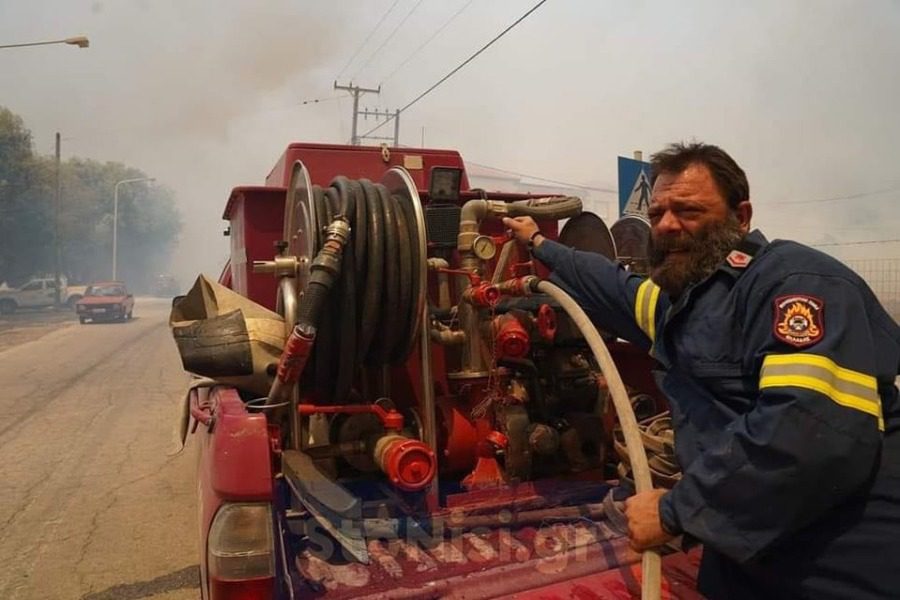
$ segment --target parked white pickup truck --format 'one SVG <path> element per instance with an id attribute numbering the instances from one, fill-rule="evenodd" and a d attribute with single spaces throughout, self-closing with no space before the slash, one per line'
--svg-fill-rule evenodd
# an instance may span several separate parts
<path id="1" fill-rule="evenodd" d="M 12 288 L 0 283 L 0 314 L 9 314 L 21 308 L 43 308 L 53 306 L 56 300 L 55 281 L 54 277 L 41 277 L 32 279 L 20 287 Z M 83 297 L 86 286 L 68 286 L 64 276 L 60 281 L 61 286 L 60 295 L 60 302 L 74 310 L 75 303 Z"/>

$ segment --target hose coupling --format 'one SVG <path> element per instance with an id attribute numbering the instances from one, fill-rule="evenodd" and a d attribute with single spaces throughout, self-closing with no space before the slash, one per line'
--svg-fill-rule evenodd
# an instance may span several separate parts
<path id="1" fill-rule="evenodd" d="M 530 296 L 538 292 L 537 288 L 541 281 L 541 279 L 533 275 L 529 275 L 521 277 L 507 280 L 495 285 L 502 295 L 517 296 Z"/>
<path id="2" fill-rule="evenodd" d="M 316 256 L 310 268 L 311 273 L 322 270 L 334 275 L 339 272 L 342 258 L 342 252 L 350 237 L 350 227 L 349 222 L 345 217 L 339 216 L 326 228 L 325 240 L 322 248 Z"/>
<path id="3" fill-rule="evenodd" d="M 501 293 L 495 285 L 486 282 L 473 285 L 465 290 L 462 295 L 464 301 L 476 306 L 489 308 L 495 306 L 499 301 L 501 297 Z"/>

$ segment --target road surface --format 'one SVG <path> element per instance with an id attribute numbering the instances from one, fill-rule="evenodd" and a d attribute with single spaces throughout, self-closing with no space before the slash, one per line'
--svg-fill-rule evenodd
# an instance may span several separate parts
<path id="1" fill-rule="evenodd" d="M 178 402 L 188 382 L 166 324 L 169 300 L 138 298 L 133 322 L 79 325 L 72 314 L 24 313 L 0 323 L 0 475 L 0 598 L 6 600 L 38 599 L 45 600 L 178 600 L 199 598 L 197 579 L 196 455 L 192 447 L 172 456 Z"/>

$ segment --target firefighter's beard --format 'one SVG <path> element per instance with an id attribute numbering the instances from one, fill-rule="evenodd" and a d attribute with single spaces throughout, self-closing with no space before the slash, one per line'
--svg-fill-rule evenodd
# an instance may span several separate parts
<path id="1" fill-rule="evenodd" d="M 701 281 L 710 275 L 744 237 L 740 223 L 735 214 L 729 213 L 724 222 L 711 223 L 693 235 L 683 232 L 679 237 L 650 237 L 648 256 L 651 279 L 673 299 L 678 297 L 690 286 Z"/>

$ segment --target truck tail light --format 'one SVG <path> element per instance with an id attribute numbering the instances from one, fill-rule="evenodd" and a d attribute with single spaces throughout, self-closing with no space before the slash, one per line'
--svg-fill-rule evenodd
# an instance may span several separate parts
<path id="1" fill-rule="evenodd" d="M 248 598 L 247 593 L 254 589 L 253 599 L 270 598 L 275 570 L 272 509 L 270 503 L 224 503 L 217 513 L 210 528 L 207 547 L 208 573 L 212 598 Z"/>

